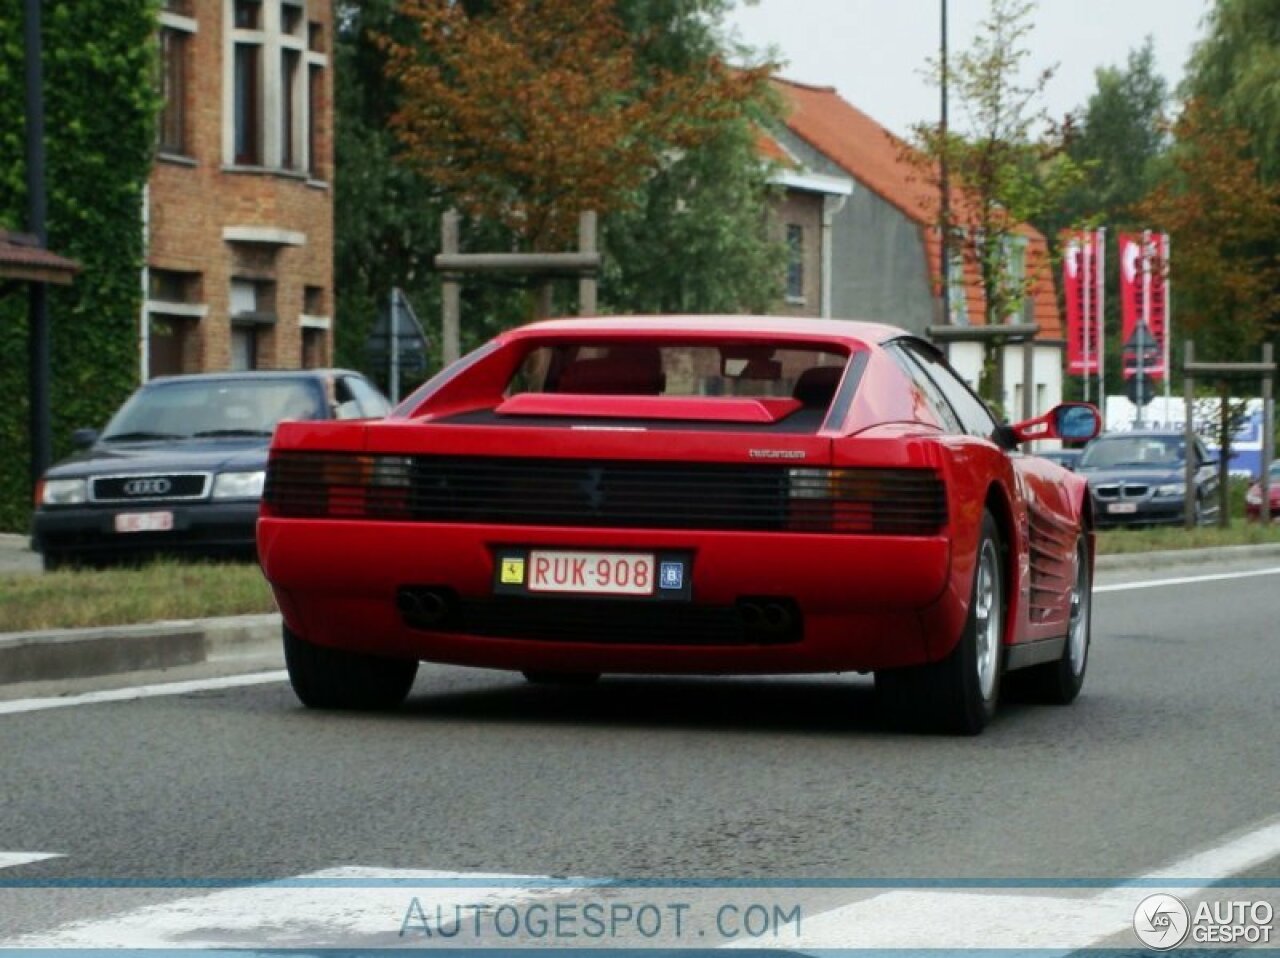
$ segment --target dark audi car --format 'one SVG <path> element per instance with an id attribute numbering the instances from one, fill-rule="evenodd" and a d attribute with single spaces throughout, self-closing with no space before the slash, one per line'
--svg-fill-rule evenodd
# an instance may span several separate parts
<path id="1" fill-rule="evenodd" d="M 77 432 L 81 451 L 49 469 L 37 488 L 31 545 L 50 570 L 68 562 L 93 562 L 151 554 L 252 555 L 255 547 L 255 528 L 269 445 L 275 427 L 281 420 L 320 420 L 382 417 L 390 410 L 386 398 L 360 374 L 344 370 L 221 373 L 156 378 L 135 392 L 99 435 L 90 429 Z"/>
<path id="2" fill-rule="evenodd" d="M 1215 520 L 1218 512 L 1216 463 L 1197 438 L 1193 442 L 1193 483 L 1189 493 L 1186 484 L 1185 436 L 1180 432 L 1158 431 L 1134 431 L 1101 435 L 1090 442 L 1075 466 L 1075 471 L 1087 479 L 1093 500 L 1095 522 L 1098 527 L 1124 525 L 1180 524 L 1184 521 L 1185 498 L 1188 494 L 1194 497 L 1193 510 L 1197 524 Z"/>

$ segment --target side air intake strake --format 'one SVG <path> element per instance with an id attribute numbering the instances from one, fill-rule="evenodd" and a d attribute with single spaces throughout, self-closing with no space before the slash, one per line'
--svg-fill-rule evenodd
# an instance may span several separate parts
<path id="1" fill-rule="evenodd" d="M 945 488 L 939 474 L 927 469 L 818 469 L 781 466 L 623 461 L 604 462 L 513 458 L 367 455 L 284 451 L 272 454 L 267 475 L 263 506 L 273 516 L 572 527 L 648 528 L 910 535 L 936 535 L 948 521 Z"/>

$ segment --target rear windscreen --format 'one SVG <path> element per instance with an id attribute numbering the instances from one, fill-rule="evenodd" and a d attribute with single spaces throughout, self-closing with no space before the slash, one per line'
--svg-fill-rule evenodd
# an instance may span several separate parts
<path id="1" fill-rule="evenodd" d="M 827 407 L 833 397 L 848 356 L 830 349 L 752 344 L 746 345 L 621 343 L 604 344 L 556 344 L 533 349 L 510 381 L 506 394 L 551 393 L 693 397 L 702 396 L 747 397 L 795 397 L 807 407 Z"/>

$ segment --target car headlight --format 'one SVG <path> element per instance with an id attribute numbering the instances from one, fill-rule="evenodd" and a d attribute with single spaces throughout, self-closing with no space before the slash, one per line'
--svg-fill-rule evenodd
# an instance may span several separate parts
<path id="1" fill-rule="evenodd" d="M 1157 487 L 1155 491 L 1155 497 L 1159 498 L 1180 497 L 1184 496 L 1186 489 L 1185 483 L 1167 483 Z"/>
<path id="2" fill-rule="evenodd" d="M 87 500 L 87 481 L 81 477 L 76 479 L 46 479 L 42 485 L 41 504 L 53 506 L 82 504 Z"/>
<path id="3" fill-rule="evenodd" d="M 261 498 L 265 479 L 265 471 L 260 470 L 249 472 L 229 472 L 216 475 L 213 486 L 212 497 L 216 499 L 252 499 Z"/>
<path id="4" fill-rule="evenodd" d="M 1246 493 L 1246 502 L 1250 505 L 1260 505 L 1262 501 L 1262 497 L 1260 489 L 1252 488 Z"/>

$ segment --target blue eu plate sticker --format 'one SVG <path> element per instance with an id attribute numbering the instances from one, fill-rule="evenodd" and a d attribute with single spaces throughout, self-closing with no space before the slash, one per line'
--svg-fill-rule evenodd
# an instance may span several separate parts
<path id="1" fill-rule="evenodd" d="M 660 588 L 668 590 L 679 590 L 683 588 L 683 563 L 676 561 L 660 563 Z"/>

